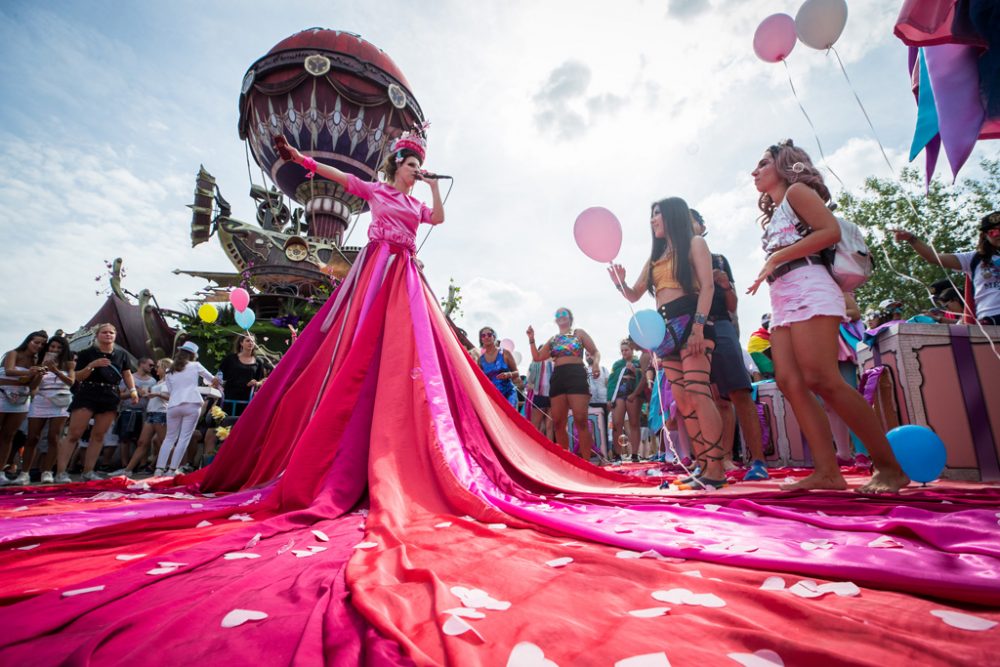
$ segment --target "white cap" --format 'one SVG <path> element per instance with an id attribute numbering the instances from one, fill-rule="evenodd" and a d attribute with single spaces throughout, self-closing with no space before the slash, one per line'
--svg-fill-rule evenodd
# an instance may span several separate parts
<path id="1" fill-rule="evenodd" d="M 199 351 L 198 345 L 191 341 L 186 341 L 177 349 L 187 351 L 197 356 Z"/>

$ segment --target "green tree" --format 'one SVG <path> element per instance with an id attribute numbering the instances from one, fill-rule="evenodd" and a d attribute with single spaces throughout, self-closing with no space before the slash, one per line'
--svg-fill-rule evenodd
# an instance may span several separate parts
<path id="1" fill-rule="evenodd" d="M 453 278 L 450 278 L 447 297 L 441 299 L 439 304 L 447 317 L 452 317 L 453 314 L 459 316 L 463 314 L 461 306 L 462 299 L 460 286 L 455 285 Z"/>
<path id="2" fill-rule="evenodd" d="M 907 230 L 933 245 L 942 254 L 974 249 L 978 237 L 977 224 L 983 215 L 1000 209 L 1000 159 L 986 159 L 979 163 L 985 175 L 980 179 L 967 178 L 955 185 L 947 185 L 936 177 L 925 191 L 923 177 L 915 169 L 905 168 L 898 181 L 873 177 L 866 180 L 862 194 L 843 193 L 838 200 L 838 214 L 855 223 L 862 229 L 876 265 L 876 269 L 869 281 L 857 290 L 856 297 L 862 311 L 875 307 L 884 299 L 897 299 L 904 304 L 904 315 L 908 317 L 926 311 L 930 306 L 926 286 L 949 275 L 961 289 L 963 282 L 961 275 L 924 262 L 907 244 L 896 244 L 890 230 L 898 228 Z M 907 196 L 916 210 L 915 216 Z"/>

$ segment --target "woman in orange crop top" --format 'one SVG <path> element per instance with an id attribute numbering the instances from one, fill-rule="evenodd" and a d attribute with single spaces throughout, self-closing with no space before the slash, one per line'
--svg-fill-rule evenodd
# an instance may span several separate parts
<path id="1" fill-rule="evenodd" d="M 695 451 L 701 471 L 679 483 L 682 488 L 720 488 L 727 484 L 722 463 L 724 451 L 721 445 L 722 422 L 710 390 L 710 356 L 714 347 L 713 328 L 707 318 L 714 290 L 710 252 L 704 238 L 693 236 L 691 211 L 683 199 L 671 197 L 653 204 L 650 219 L 652 242 L 650 257 L 635 283 L 630 288 L 625 282 L 625 268 L 615 264 L 609 269 L 612 279 L 627 300 L 637 302 L 647 290 L 655 296 L 658 311 L 665 320 L 667 331 L 663 341 L 654 351 L 660 358 Z"/>

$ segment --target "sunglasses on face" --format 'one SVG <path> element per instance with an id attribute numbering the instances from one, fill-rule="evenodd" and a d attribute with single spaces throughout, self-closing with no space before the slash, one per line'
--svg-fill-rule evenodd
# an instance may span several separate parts
<path id="1" fill-rule="evenodd" d="M 555 313 L 555 318 L 566 318 L 570 317 L 570 313 L 568 311 L 564 310 L 560 310 Z"/>
<path id="2" fill-rule="evenodd" d="M 495 334 L 491 332 L 485 332 L 480 335 L 480 339 L 487 338 L 494 338 Z"/>

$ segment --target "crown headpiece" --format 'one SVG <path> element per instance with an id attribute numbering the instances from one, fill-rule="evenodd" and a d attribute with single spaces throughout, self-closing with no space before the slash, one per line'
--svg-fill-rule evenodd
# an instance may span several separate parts
<path id="1" fill-rule="evenodd" d="M 426 154 L 426 130 L 431 123 L 425 122 L 403 133 L 392 143 L 391 151 L 396 155 L 395 159 L 397 163 L 402 162 L 402 156 L 401 154 L 403 150 L 410 150 L 417 154 L 421 162 L 424 162 Z"/>

